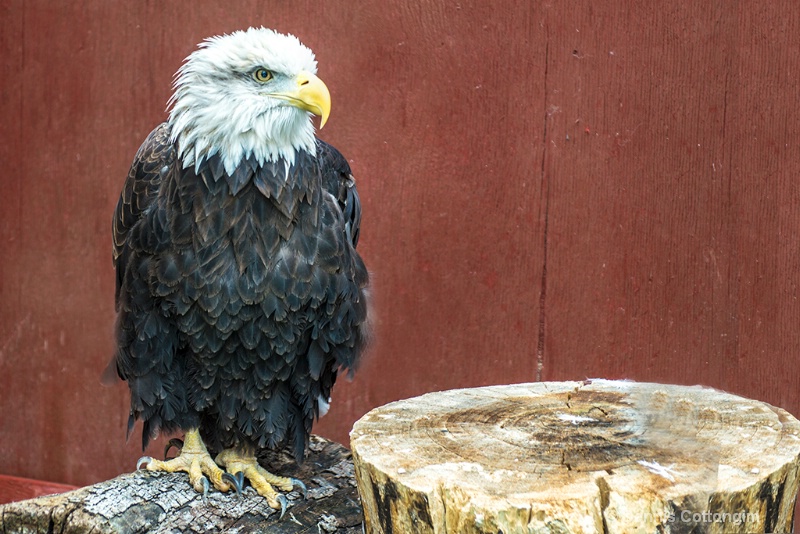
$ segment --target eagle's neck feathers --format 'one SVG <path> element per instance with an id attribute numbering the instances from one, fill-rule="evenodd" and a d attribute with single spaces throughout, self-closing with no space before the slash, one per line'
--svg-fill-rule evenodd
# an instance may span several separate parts
<path id="1" fill-rule="evenodd" d="M 172 131 L 172 140 L 177 143 L 179 157 L 184 168 L 194 165 L 196 170 L 210 157 L 219 155 L 228 174 L 233 174 L 242 161 L 253 158 L 259 165 L 283 161 L 287 168 L 294 164 L 298 151 L 315 154 L 315 138 L 313 124 L 305 112 L 286 106 L 270 110 L 270 120 L 253 120 L 252 110 L 245 110 L 226 103 L 229 99 L 220 98 L 218 104 L 209 103 L 207 95 L 197 93 L 188 88 L 177 97 L 169 119 Z"/>

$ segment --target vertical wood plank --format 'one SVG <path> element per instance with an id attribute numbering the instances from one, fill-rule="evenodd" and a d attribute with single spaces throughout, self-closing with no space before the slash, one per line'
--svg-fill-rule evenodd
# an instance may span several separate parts
<path id="1" fill-rule="evenodd" d="M 798 271 L 795 236 L 798 228 L 796 170 L 797 148 L 789 140 L 799 124 L 791 62 L 797 51 L 797 14 L 774 6 L 757 9 L 720 3 L 639 5 L 631 3 L 579 12 L 563 28 L 561 61 L 550 65 L 551 78 L 566 94 L 551 96 L 562 120 L 554 131 L 549 159 L 554 179 L 548 253 L 548 321 L 546 379 L 610 376 L 683 383 L 709 384 L 797 410 L 800 375 L 794 363 L 800 339 L 794 326 L 800 318 L 795 292 Z"/>

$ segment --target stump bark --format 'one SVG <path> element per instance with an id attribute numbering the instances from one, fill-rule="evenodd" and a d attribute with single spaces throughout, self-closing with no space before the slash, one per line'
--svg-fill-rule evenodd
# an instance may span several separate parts
<path id="1" fill-rule="evenodd" d="M 519 533 L 726 533 L 791 532 L 800 461 L 800 422 L 782 409 L 708 388 L 598 380 L 579 383 L 539 383 L 448 391 L 396 402 L 371 411 L 355 424 L 350 439 L 368 533 Z"/>
<path id="2" fill-rule="evenodd" d="M 246 488 L 241 498 L 211 490 L 206 501 L 188 485 L 188 475 L 140 471 L 66 493 L 7 504 L 0 507 L 0 530 L 3 534 L 40 532 L 45 533 L 162 533 L 191 532 L 204 533 L 227 532 L 242 534 L 251 532 L 360 534 L 362 530 L 362 515 L 349 451 L 340 445 L 312 435 L 309 453 L 301 467 L 287 454 L 264 451 L 259 458 L 261 464 L 273 472 L 302 479 L 308 486 L 307 501 L 295 491 L 287 495 L 291 505 L 282 519 L 251 487 Z"/>

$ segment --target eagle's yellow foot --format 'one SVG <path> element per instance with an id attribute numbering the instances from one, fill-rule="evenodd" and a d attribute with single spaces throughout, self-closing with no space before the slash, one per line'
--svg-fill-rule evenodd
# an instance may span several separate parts
<path id="1" fill-rule="evenodd" d="M 165 461 L 157 460 L 147 456 L 140 458 L 137 464 L 137 471 L 145 464 L 148 471 L 163 471 L 172 473 L 180 471 L 188 473 L 190 483 L 197 492 L 202 493 L 205 500 L 211 484 L 219 491 L 226 492 L 231 489 L 234 478 L 225 472 L 213 461 L 204 444 L 197 429 L 193 429 L 186 432 L 179 456 Z M 165 454 L 169 448 L 178 444 L 179 440 L 171 440 Z"/>
<path id="2" fill-rule="evenodd" d="M 251 451 L 245 452 L 232 449 L 225 449 L 216 458 L 217 464 L 224 467 L 228 473 L 233 473 L 241 480 L 246 477 L 252 486 L 261 496 L 265 497 L 270 507 L 281 511 L 281 518 L 285 512 L 288 505 L 287 497 L 273 489 L 276 487 L 285 492 L 291 491 L 297 486 L 306 498 L 307 490 L 305 484 L 299 480 L 294 478 L 276 476 L 259 465 L 255 457 L 255 453 Z"/>

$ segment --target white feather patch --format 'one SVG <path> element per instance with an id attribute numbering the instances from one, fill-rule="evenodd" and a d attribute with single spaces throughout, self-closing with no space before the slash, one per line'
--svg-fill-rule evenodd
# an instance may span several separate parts
<path id="1" fill-rule="evenodd" d="M 318 417 L 320 418 L 327 414 L 330 408 L 331 398 L 326 399 L 321 395 L 317 398 L 318 403 L 319 413 Z"/>

